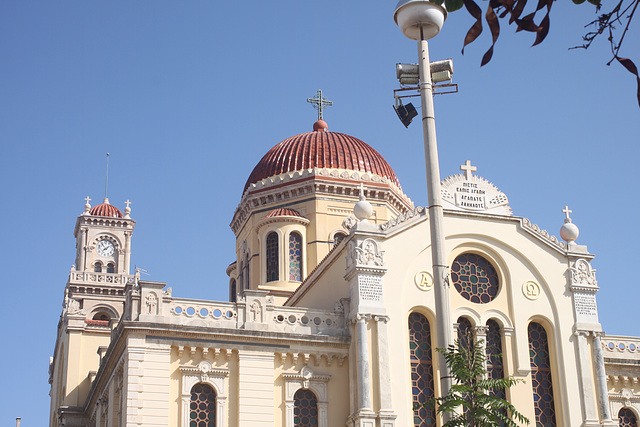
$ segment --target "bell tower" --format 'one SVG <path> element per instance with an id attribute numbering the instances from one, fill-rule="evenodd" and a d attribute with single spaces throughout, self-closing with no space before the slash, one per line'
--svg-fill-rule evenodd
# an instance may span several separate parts
<path id="1" fill-rule="evenodd" d="M 136 222 L 130 218 L 131 209 L 127 200 L 124 214 L 106 198 L 101 204 L 91 207 L 87 196 L 83 212 L 77 219 L 74 231 L 76 242 L 76 259 L 65 287 L 62 312 L 59 323 L 54 355 L 51 359 L 49 370 L 51 389 L 51 413 L 50 426 L 88 426 L 88 420 L 83 419 L 82 407 L 103 355 L 110 343 L 111 332 L 123 314 L 125 298 L 124 291 L 126 285 L 135 279 L 130 273 L 131 239 Z"/>

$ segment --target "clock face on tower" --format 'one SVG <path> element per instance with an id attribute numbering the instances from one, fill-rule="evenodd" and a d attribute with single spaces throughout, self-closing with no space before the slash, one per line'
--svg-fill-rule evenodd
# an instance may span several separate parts
<path id="1" fill-rule="evenodd" d="M 113 243 L 107 240 L 103 240 L 97 243 L 97 253 L 101 256 L 107 257 L 113 255 L 115 251 L 115 247 L 114 247 Z"/>

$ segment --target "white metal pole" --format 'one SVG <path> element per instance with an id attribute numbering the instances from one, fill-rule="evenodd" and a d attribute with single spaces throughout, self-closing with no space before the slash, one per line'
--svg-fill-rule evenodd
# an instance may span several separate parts
<path id="1" fill-rule="evenodd" d="M 443 220 L 443 212 L 436 135 L 434 110 L 428 48 L 427 40 L 420 40 L 418 44 L 420 84 L 420 89 L 422 108 L 422 117 L 427 180 L 432 260 L 434 281 L 437 346 L 441 348 L 446 348 L 452 343 L 451 336 L 451 324 L 449 285 L 446 279 L 448 273 L 447 269 L 444 243 Z M 447 395 L 451 386 L 450 374 L 443 355 L 439 354 L 438 365 L 440 374 L 441 396 Z"/>

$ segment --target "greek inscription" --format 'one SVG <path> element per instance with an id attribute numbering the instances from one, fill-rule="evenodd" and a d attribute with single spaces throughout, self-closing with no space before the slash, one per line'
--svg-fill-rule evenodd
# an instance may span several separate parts
<path id="1" fill-rule="evenodd" d="M 359 292 L 361 300 L 365 301 L 380 302 L 382 301 L 382 287 L 381 278 L 377 276 L 369 275 L 360 275 L 358 282 L 359 282 Z"/>

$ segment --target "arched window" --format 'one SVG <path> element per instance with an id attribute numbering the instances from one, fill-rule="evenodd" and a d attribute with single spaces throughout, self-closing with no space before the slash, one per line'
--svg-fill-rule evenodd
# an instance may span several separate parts
<path id="1" fill-rule="evenodd" d="M 191 390 L 191 395 L 189 420 L 189 427 L 216 427 L 216 394 L 213 388 L 209 384 L 198 383 L 193 386 Z"/>
<path id="2" fill-rule="evenodd" d="M 105 321 L 110 321 L 111 319 L 109 315 L 103 312 L 99 312 L 94 315 L 92 320 Z"/>
<path id="3" fill-rule="evenodd" d="M 409 317 L 409 338 L 412 390 L 412 406 L 423 405 L 419 408 L 414 410 L 414 425 L 417 427 L 430 427 L 436 425 L 436 420 L 433 408 L 428 403 L 434 396 L 434 380 L 432 360 L 433 359 L 431 341 L 430 324 L 426 317 L 418 313 L 411 313 Z"/>
<path id="4" fill-rule="evenodd" d="M 302 238 L 299 234 L 294 232 L 290 234 L 289 241 L 289 281 L 302 281 Z"/>
<path id="5" fill-rule="evenodd" d="M 311 390 L 305 389 L 299 389 L 294 396 L 294 427 L 318 427 L 318 410 L 317 397 Z"/>
<path id="6" fill-rule="evenodd" d="M 458 324 L 457 338 L 465 349 L 470 349 L 473 341 L 473 332 L 472 325 L 469 319 L 465 317 L 460 317 L 457 322 Z"/>
<path id="7" fill-rule="evenodd" d="M 94 265 L 94 272 L 98 272 L 101 273 L 102 271 L 102 263 L 98 262 L 97 261 Z"/>
<path id="8" fill-rule="evenodd" d="M 267 235 L 266 242 L 266 268 L 267 282 L 275 281 L 279 281 L 279 265 L 278 260 L 279 256 L 278 239 L 278 235 L 276 232 L 272 232 Z"/>
<path id="9" fill-rule="evenodd" d="M 554 400 L 553 391 L 550 360 L 547 335 L 546 331 L 542 325 L 533 322 L 528 325 L 528 333 L 532 384 L 536 423 L 536 425 L 555 427 L 556 425 Z"/>
<path id="10" fill-rule="evenodd" d="M 618 414 L 619 422 L 619 427 L 637 427 L 637 420 L 636 416 L 632 410 L 628 408 L 621 408 Z"/>
<path id="11" fill-rule="evenodd" d="M 344 233 L 339 232 L 335 234 L 333 240 L 333 245 L 336 246 L 346 237 L 346 234 Z"/>
<path id="12" fill-rule="evenodd" d="M 237 287 L 236 280 L 234 279 L 231 280 L 230 289 L 230 301 L 232 302 L 236 302 L 237 300 Z"/>
<path id="13" fill-rule="evenodd" d="M 107 266 L 106 272 L 109 273 L 115 273 L 115 267 L 113 263 L 108 263 Z"/>
<path id="14" fill-rule="evenodd" d="M 504 372 L 502 352 L 501 331 L 499 324 L 495 320 L 491 319 L 487 321 L 486 351 L 487 375 L 489 379 L 500 379 L 504 378 Z M 506 394 L 504 389 L 490 391 L 491 394 L 503 399 L 506 399 Z M 506 415 L 506 409 L 502 408 L 503 415 Z"/>

